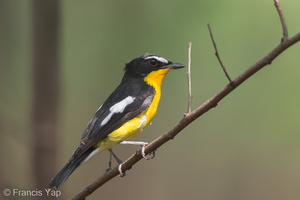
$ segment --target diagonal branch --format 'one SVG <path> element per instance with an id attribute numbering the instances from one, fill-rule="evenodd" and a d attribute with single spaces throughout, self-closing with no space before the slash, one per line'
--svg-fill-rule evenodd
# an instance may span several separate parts
<path id="1" fill-rule="evenodd" d="M 281 43 L 277 46 L 265 56 L 257 62 L 251 66 L 245 71 L 233 80 L 232 81 L 229 77 L 230 83 L 227 85 L 216 94 L 212 97 L 206 101 L 200 106 L 194 110 L 184 115 L 180 122 L 171 129 L 160 136 L 154 140 L 145 147 L 145 154 L 148 154 L 154 151 L 167 142 L 175 137 L 182 130 L 191 123 L 198 118 L 207 112 L 211 109 L 217 106 L 219 102 L 241 84 L 256 73 L 261 69 L 266 66 L 270 64 L 283 52 L 293 45 L 300 41 L 300 33 L 288 39 L 287 33 L 287 29 L 285 23 L 282 24 L 284 31 L 284 37 Z M 80 200 L 84 199 L 100 187 L 110 180 L 115 177 L 119 175 L 118 167 L 115 167 L 103 175 L 76 195 L 70 199 L 73 200 Z M 125 171 L 130 169 L 138 162 L 143 158 L 140 151 L 138 151 L 127 159 L 122 166 L 122 170 Z M 281 7 L 276 6 L 277 10 Z M 274 0 L 276 5 L 277 0 Z M 280 8 L 280 12 L 278 13 L 282 13 Z"/>
<path id="2" fill-rule="evenodd" d="M 227 85 L 215 95 L 209 99 L 200 106 L 191 112 L 186 114 L 181 121 L 170 130 L 166 132 L 157 138 L 147 145 L 145 149 L 145 153 L 148 154 L 152 152 L 161 146 L 165 143 L 172 139 L 182 130 L 196 119 L 211 109 L 217 106 L 220 101 L 229 94 L 236 88 L 254 74 L 267 65 L 271 64 L 274 59 L 291 46 L 300 41 L 300 32 L 293 37 L 284 41 L 277 46 L 268 54 L 237 77 L 230 83 Z M 98 188 L 119 174 L 118 168 L 117 166 L 100 177 L 93 183 L 70 199 L 75 200 L 84 199 Z M 133 165 L 140 161 L 143 158 L 140 151 L 134 154 L 125 161 L 124 162 L 122 167 L 123 171 L 131 169 Z"/>

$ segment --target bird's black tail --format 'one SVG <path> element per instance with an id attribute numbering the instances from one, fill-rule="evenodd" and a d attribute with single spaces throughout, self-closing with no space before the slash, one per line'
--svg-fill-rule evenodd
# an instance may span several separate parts
<path id="1" fill-rule="evenodd" d="M 49 184 L 49 188 L 53 188 L 54 187 L 58 188 L 64 184 L 64 183 L 77 167 L 79 167 L 85 160 L 95 149 L 91 148 L 80 157 L 78 159 L 67 163 L 57 175 L 53 178 Z"/>

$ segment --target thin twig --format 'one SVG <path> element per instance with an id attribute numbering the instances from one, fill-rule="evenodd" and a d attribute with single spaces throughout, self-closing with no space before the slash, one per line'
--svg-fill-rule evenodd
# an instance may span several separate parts
<path id="1" fill-rule="evenodd" d="M 207 24 L 209 31 L 212 42 L 215 50 L 215 54 L 225 74 L 225 75 L 229 81 L 231 84 L 232 82 L 232 81 L 222 61 L 219 55 L 216 43 L 214 39 L 210 25 L 211 24 Z"/>
<path id="2" fill-rule="evenodd" d="M 191 75 L 191 54 L 192 42 L 189 42 L 188 47 L 188 70 L 187 74 L 188 82 L 188 110 L 187 114 L 191 112 L 192 110 L 192 96 Z"/>
<path id="3" fill-rule="evenodd" d="M 282 42 L 286 41 L 288 38 L 288 30 L 285 20 L 282 10 L 280 5 L 279 0 L 274 0 L 274 4 L 279 15 L 280 19 L 283 32 L 283 35 Z"/>

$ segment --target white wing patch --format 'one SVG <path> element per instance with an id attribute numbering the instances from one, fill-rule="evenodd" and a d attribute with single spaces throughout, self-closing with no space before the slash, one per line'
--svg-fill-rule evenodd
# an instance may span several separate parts
<path id="1" fill-rule="evenodd" d="M 170 62 L 166 59 L 162 57 L 153 55 L 153 56 L 146 57 L 145 60 L 154 59 L 155 59 L 163 63 L 167 63 L 166 64 Z"/>
<path id="2" fill-rule="evenodd" d="M 134 100 L 135 98 L 131 96 L 129 96 L 127 97 L 121 101 L 112 106 L 109 110 L 110 112 L 101 123 L 101 126 L 105 125 L 111 118 L 113 114 L 118 113 L 122 113 L 127 106 L 131 104 Z"/>

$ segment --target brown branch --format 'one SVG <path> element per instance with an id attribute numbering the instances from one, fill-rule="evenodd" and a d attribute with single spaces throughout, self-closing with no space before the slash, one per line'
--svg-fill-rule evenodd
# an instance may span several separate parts
<path id="1" fill-rule="evenodd" d="M 288 39 L 288 30 L 285 20 L 282 10 L 280 5 L 279 0 L 274 0 L 274 4 L 279 15 L 280 19 L 283 32 L 283 36 L 282 41 L 284 41 Z"/>
<path id="2" fill-rule="evenodd" d="M 217 58 L 225 74 L 225 75 L 231 84 L 232 81 L 222 61 L 218 52 L 217 46 L 213 36 L 212 31 L 210 25 L 211 24 L 207 24 L 209 31 L 210 35 L 215 51 L 215 55 Z"/>
<path id="3" fill-rule="evenodd" d="M 291 38 L 286 40 L 273 49 L 271 52 L 256 63 L 250 67 L 244 72 L 234 79 L 231 83 L 227 85 L 215 95 L 209 99 L 200 106 L 191 112 L 186 114 L 181 121 L 170 130 L 166 132 L 157 138 L 147 145 L 145 149 L 145 153 L 148 154 L 154 151 L 165 143 L 172 139 L 182 130 L 196 119 L 211 109 L 217 106 L 220 101 L 237 87 L 261 69 L 267 65 L 271 64 L 272 61 L 284 51 L 291 46 L 300 41 L 300 33 Z M 98 188 L 119 174 L 118 168 L 117 166 L 100 177 L 93 183 L 80 192 L 71 199 L 74 200 L 84 199 Z M 139 151 L 134 154 L 130 157 L 123 163 L 122 170 L 129 170 L 135 164 L 143 158 Z"/>
<path id="4" fill-rule="evenodd" d="M 192 42 L 189 42 L 188 51 L 188 70 L 187 74 L 188 82 L 188 112 L 186 113 L 190 113 L 192 110 L 192 96 L 191 81 L 191 54 Z"/>
<path id="5" fill-rule="evenodd" d="M 147 145 L 145 149 L 145 153 L 148 154 L 154 151 L 161 146 L 167 142 L 175 137 L 178 133 L 195 120 L 211 109 L 217 106 L 219 102 L 241 84 L 264 67 L 272 63 L 273 60 L 277 58 L 280 54 L 290 47 L 296 43 L 300 41 L 300 33 L 299 33 L 289 39 L 290 38 L 285 39 L 268 54 L 256 63 L 251 66 L 244 72 L 237 77 L 222 89 L 215 95 L 209 99 L 200 106 L 191 112 L 187 113 L 180 122 L 171 129 L 160 136 Z M 100 177 L 98 179 L 83 190 L 70 199 L 75 200 L 81 200 L 93 193 L 94 191 L 119 174 L 118 167 L 115 167 Z M 133 165 L 140 161 L 143 158 L 139 150 L 127 159 L 123 164 L 122 169 L 124 171 L 131 169 Z"/>

